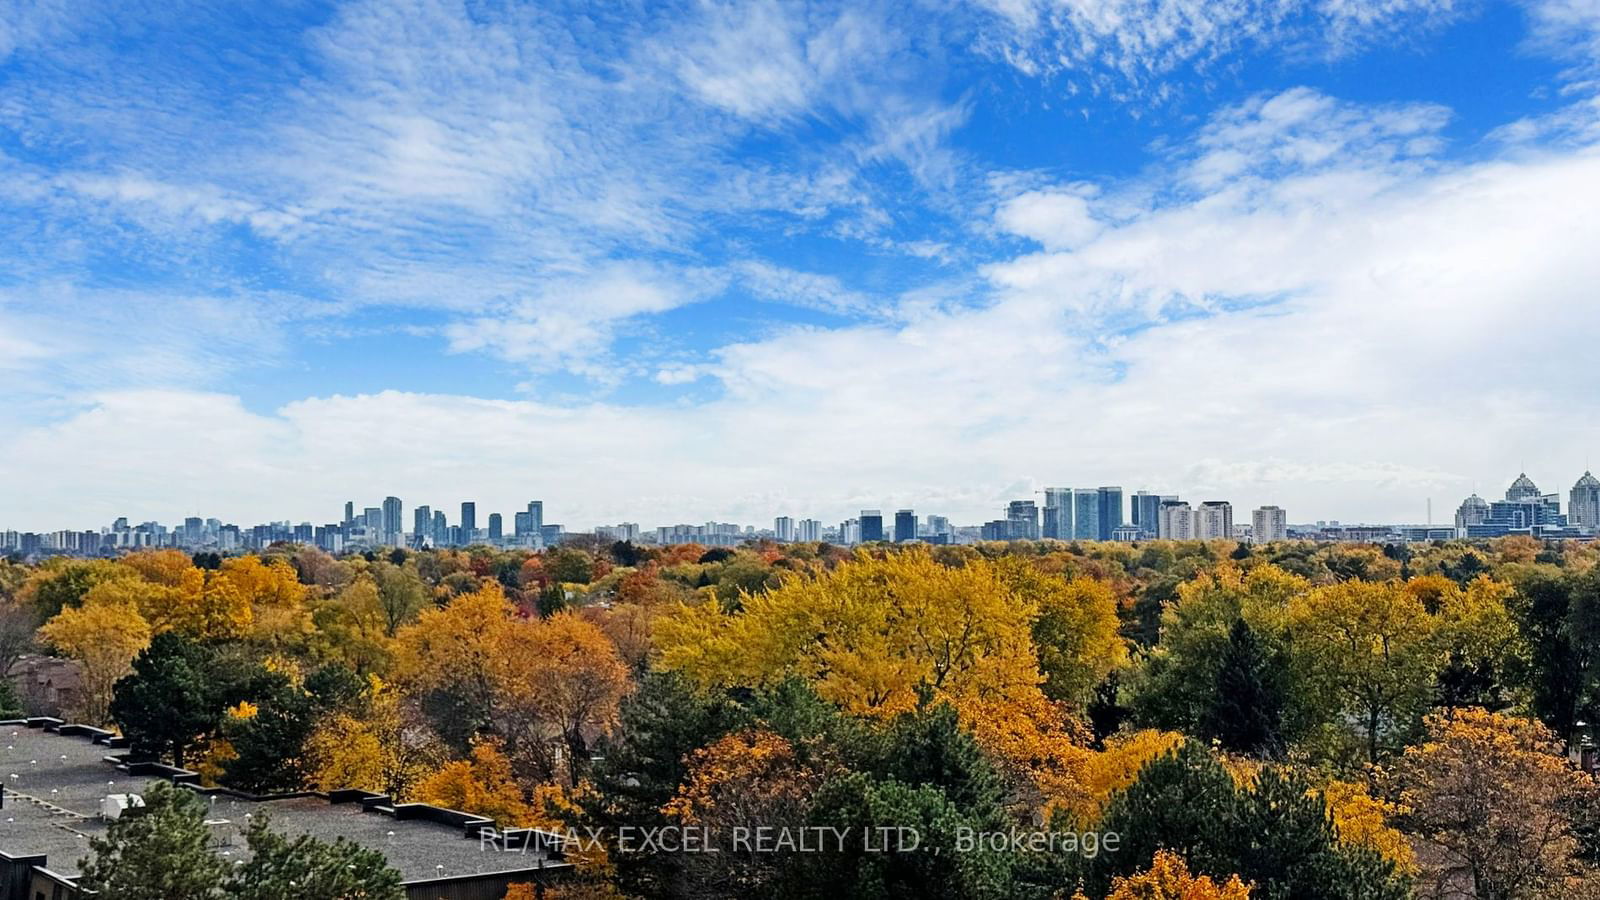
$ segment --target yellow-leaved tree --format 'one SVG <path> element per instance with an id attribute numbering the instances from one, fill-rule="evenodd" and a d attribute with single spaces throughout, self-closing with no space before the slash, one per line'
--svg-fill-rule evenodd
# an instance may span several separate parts
<path id="1" fill-rule="evenodd" d="M 387 794 L 396 799 L 408 798 L 415 786 L 438 769 L 441 753 L 436 741 L 429 739 L 427 729 L 416 720 L 397 689 L 372 675 L 358 711 L 337 713 L 322 721 L 307 741 L 305 751 L 312 787 L 323 791 L 352 788 Z"/>
<path id="2" fill-rule="evenodd" d="M 1083 761 L 1082 730 L 1065 706 L 1047 699 L 1031 630 L 1040 610 L 1031 597 L 1008 586 L 994 563 L 976 557 L 955 568 L 941 565 L 925 550 L 913 549 L 877 558 L 864 554 L 829 571 L 787 577 L 780 586 L 761 593 L 742 593 L 733 612 L 714 602 L 680 606 L 657 623 L 655 634 L 660 664 L 708 688 L 773 685 L 789 677 L 802 677 L 824 698 L 850 713 L 885 719 L 916 708 L 925 695 L 931 702 L 949 702 L 1022 793 L 1019 799 L 1029 804 L 1077 803 Z"/>
<path id="3" fill-rule="evenodd" d="M 1406 836 L 1387 823 L 1403 811 L 1396 803 L 1372 796 L 1365 782 L 1347 781 L 1331 781 L 1321 788 L 1340 843 L 1372 850 L 1393 862 L 1399 870 L 1413 876 L 1417 871 L 1415 854 Z"/>
<path id="4" fill-rule="evenodd" d="M 1434 623 L 1419 599 L 1396 582 L 1377 583 L 1353 580 L 1317 588 L 1294 598 L 1289 607 L 1294 663 L 1310 689 L 1309 696 L 1321 702 L 1325 722 L 1356 722 L 1368 762 L 1375 762 L 1411 730 L 1431 700 L 1434 676 L 1442 658 L 1433 634 Z"/>
<path id="5" fill-rule="evenodd" d="M 1150 868 L 1130 876 L 1115 878 L 1106 900 L 1248 900 L 1251 889 L 1236 875 L 1230 875 L 1226 881 L 1219 885 L 1209 876 L 1192 874 L 1183 858 L 1167 849 L 1155 852 Z M 1074 900 L 1088 900 L 1081 892 L 1076 894 Z"/>
<path id="6" fill-rule="evenodd" d="M 460 748 L 481 733 L 503 736 L 506 750 L 518 769 L 545 778 L 564 777 L 575 786 L 588 760 L 588 740 L 609 733 L 617 721 L 621 700 L 631 689 L 630 670 L 600 628 L 572 613 L 560 613 L 542 621 L 521 619 L 496 582 L 487 582 L 477 590 L 454 598 L 446 607 L 424 611 L 417 622 L 397 634 L 396 678 L 412 695 L 452 709 L 453 716 L 444 729 L 445 738 Z"/>
<path id="7" fill-rule="evenodd" d="M 992 564 L 979 558 L 960 568 L 944 568 L 923 551 L 909 551 L 878 558 L 863 556 L 815 577 L 791 577 L 774 590 L 741 594 L 738 611 L 728 612 L 715 602 L 681 607 L 656 625 L 662 667 L 680 671 L 703 685 L 724 687 L 770 685 L 796 674 L 813 683 L 819 695 L 849 712 L 886 718 L 917 708 L 919 688 L 950 699 L 1037 691 L 1041 682 L 1030 629 L 1037 610 L 1008 591 Z"/>
<path id="8" fill-rule="evenodd" d="M 1045 679 L 1042 688 L 1050 699 L 1082 704 L 1111 672 L 1128 663 L 1127 643 L 1121 636 L 1115 595 L 1107 582 L 1083 577 L 1069 579 L 1039 571 L 1035 566 L 1020 558 L 1006 558 L 998 568 L 1002 581 L 1014 596 L 1037 611 L 1031 627 L 1041 673 Z"/>
<path id="9" fill-rule="evenodd" d="M 1465 708 L 1448 715 L 1429 715 L 1426 741 L 1408 748 L 1391 773 L 1410 827 L 1429 852 L 1423 853 L 1423 870 L 1441 895 L 1505 898 L 1561 898 L 1592 895 L 1597 873 L 1593 865 L 1583 860 L 1580 818 L 1600 800 L 1593 777 L 1569 764 L 1560 741 L 1539 721 Z"/>
<path id="10" fill-rule="evenodd" d="M 564 775 L 569 785 L 576 787 L 588 764 L 590 739 L 612 733 L 619 721 L 621 701 L 632 691 L 630 670 L 601 628 L 571 612 L 562 612 L 543 620 L 515 622 L 503 637 L 492 677 L 501 719 L 490 724 L 517 742 L 546 778 Z"/>
<path id="11" fill-rule="evenodd" d="M 292 565 L 282 558 L 264 562 L 254 555 L 225 560 L 208 581 L 206 591 L 215 596 L 206 604 L 241 630 L 244 636 L 259 644 L 277 646 L 298 644 L 312 633 L 310 612 L 306 604 L 306 591 Z"/>
<path id="12" fill-rule="evenodd" d="M 78 661 L 81 667 L 80 688 L 71 711 L 79 721 L 99 726 L 106 723 L 116 681 L 131 671 L 132 660 L 151 642 L 152 630 L 136 606 L 129 602 L 86 602 L 82 607 L 66 607 L 38 629 L 40 637 L 58 650 Z"/>
<path id="13" fill-rule="evenodd" d="M 494 739 L 477 739 L 468 758 L 455 760 L 445 765 L 417 785 L 414 791 L 415 800 L 493 819 L 499 828 L 530 826 L 534 824 L 533 810 L 513 775 L 510 761 Z"/>
<path id="14" fill-rule="evenodd" d="M 1085 828 L 1092 827 L 1099 819 L 1114 792 L 1126 789 L 1134 783 L 1140 771 L 1147 763 L 1174 750 L 1183 744 L 1185 736 L 1178 732 L 1145 729 L 1106 738 L 1103 751 L 1093 754 L 1086 760 L 1083 777 L 1084 802 L 1067 810 L 1074 824 Z"/>

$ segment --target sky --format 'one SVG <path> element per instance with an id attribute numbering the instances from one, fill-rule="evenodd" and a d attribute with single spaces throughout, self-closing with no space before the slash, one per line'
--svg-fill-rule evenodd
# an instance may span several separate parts
<path id="1" fill-rule="evenodd" d="M 1521 470 L 1563 496 L 1600 448 L 1600 0 L 902 0 L 882 3 L 287 0 L 263 4 L 177 0 L 5 0 L 0 15 L 0 528 L 43 530 L 203 515 L 234 521 L 337 521 L 344 503 L 476 504 L 481 517 L 543 499 L 547 520 L 571 527 L 814 517 L 833 523 L 866 508 L 909 508 L 974 524 L 1046 486 L 1108 486 L 1287 508 L 1290 521 L 1408 522 L 1445 521 L 1470 491 L 1497 497 Z"/>

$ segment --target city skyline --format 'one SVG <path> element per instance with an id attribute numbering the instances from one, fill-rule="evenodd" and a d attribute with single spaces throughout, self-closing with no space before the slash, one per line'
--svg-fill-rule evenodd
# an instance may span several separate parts
<path id="1" fill-rule="evenodd" d="M 889 516 L 880 508 L 865 508 L 837 523 L 780 513 L 769 517 L 770 526 L 712 518 L 651 525 L 625 520 L 567 527 L 545 521 L 545 501 L 535 499 L 512 511 L 509 530 L 502 511 L 489 511 L 480 521 L 475 500 L 461 500 L 455 526 L 444 509 L 422 504 L 410 507 L 412 527 L 405 528 L 405 503 L 399 496 L 387 495 L 379 506 L 357 506 L 355 500 L 345 500 L 340 520 L 321 523 L 295 516 L 244 525 L 214 516 L 186 516 L 170 526 L 160 519 L 119 516 L 109 527 L 52 529 L 13 528 L 0 521 L 0 549 L 16 549 L 17 536 L 79 535 L 135 532 L 155 525 L 178 546 L 215 545 L 219 528 L 233 533 L 232 549 L 283 540 L 313 543 L 326 549 L 455 546 L 483 543 L 505 546 L 552 547 L 568 535 L 592 534 L 609 539 L 669 543 L 709 538 L 712 544 L 758 537 L 787 541 L 831 540 L 845 544 L 926 540 L 941 543 L 980 540 L 1107 540 L 1245 538 L 1258 541 L 1286 539 L 1292 529 L 1362 530 L 1368 526 L 1402 528 L 1406 539 L 1434 539 L 1453 529 L 1455 537 L 1484 537 L 1523 532 L 1560 538 L 1600 534 L 1600 480 L 1586 469 L 1568 491 L 1545 492 L 1523 471 L 1509 485 L 1502 500 L 1485 500 L 1475 490 L 1441 522 L 1434 522 L 1431 504 L 1426 520 L 1343 520 L 1327 517 L 1292 518 L 1277 503 L 1248 507 L 1226 499 L 1198 499 L 1140 489 L 1130 492 L 1118 485 L 1089 488 L 1045 488 L 1034 493 L 1044 498 L 1008 500 L 999 519 L 969 523 L 916 507 L 898 508 Z"/>
<path id="2" fill-rule="evenodd" d="M 220 11 L 212 4 L 21 0 L 0 21 L 0 456 L 0 518 L 64 527 L 137 509 L 169 520 L 201 507 L 256 521 L 342 496 L 474 497 L 509 510 L 519 494 L 538 493 L 580 522 L 688 516 L 762 521 L 776 507 L 832 518 L 866 507 L 931 506 L 963 520 L 993 519 L 995 506 L 1056 483 L 1147 485 L 1348 519 L 1416 520 L 1486 486 L 1482 472 L 1582 472 L 1600 438 L 1600 402 L 1581 369 L 1600 321 L 1600 223 L 1578 199 L 1600 194 L 1599 14 L 1564 1 L 1362 4 L 1170 1 L 1162 15 L 1105 17 L 1037 4 L 650 4 L 633 16 L 427 0 L 346 0 Z"/>

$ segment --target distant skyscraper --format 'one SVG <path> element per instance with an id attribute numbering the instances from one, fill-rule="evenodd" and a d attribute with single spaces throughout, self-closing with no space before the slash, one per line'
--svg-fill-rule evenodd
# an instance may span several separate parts
<path id="1" fill-rule="evenodd" d="M 900 509 L 895 513 L 893 538 L 894 542 L 899 543 L 917 540 L 918 518 L 913 509 Z"/>
<path id="2" fill-rule="evenodd" d="M 867 509 L 861 511 L 859 522 L 859 542 L 864 543 L 875 542 L 884 540 L 883 519 L 881 510 L 875 509 Z"/>
<path id="3" fill-rule="evenodd" d="M 461 504 L 460 526 L 462 533 L 462 543 L 470 543 L 472 539 L 472 534 L 476 527 L 475 502 L 467 501 Z"/>
<path id="4" fill-rule="evenodd" d="M 532 500 L 527 505 L 527 513 L 529 518 L 530 528 L 533 532 L 540 532 L 544 526 L 543 511 L 543 502 L 539 500 Z"/>
<path id="5" fill-rule="evenodd" d="M 1520 473 L 1506 492 L 1505 499 L 1509 502 L 1519 502 L 1539 499 L 1541 495 L 1539 488 L 1528 477 L 1525 473 Z"/>
<path id="6" fill-rule="evenodd" d="M 441 511 L 434 511 L 433 528 L 433 538 L 437 545 L 444 546 L 450 544 L 450 531 L 445 513 Z"/>
<path id="7" fill-rule="evenodd" d="M 1139 529 L 1141 534 L 1148 537 L 1159 536 L 1159 516 L 1162 496 L 1141 490 L 1132 495 L 1130 506 L 1131 523 Z"/>
<path id="8" fill-rule="evenodd" d="M 1600 480 L 1587 470 L 1570 491 L 1568 517 L 1570 525 L 1592 531 L 1600 529 Z"/>
<path id="9" fill-rule="evenodd" d="M 859 518 L 850 518 L 841 523 L 838 530 L 839 542 L 846 545 L 853 545 L 861 542 L 861 527 Z"/>
<path id="10" fill-rule="evenodd" d="M 800 520 L 796 527 L 796 540 L 803 542 L 816 542 L 822 540 L 822 521 L 808 518 Z"/>
<path id="11" fill-rule="evenodd" d="M 1163 539 L 1172 540 L 1192 540 L 1195 536 L 1195 516 L 1188 503 L 1180 501 L 1163 501 L 1159 515 L 1158 536 Z"/>
<path id="12" fill-rule="evenodd" d="M 344 512 L 343 525 L 347 528 L 351 526 L 354 522 L 354 506 L 353 501 L 347 501 L 344 506 Z"/>
<path id="13" fill-rule="evenodd" d="M 1065 488 L 1045 488 L 1044 493 L 1045 498 L 1041 536 L 1048 539 L 1057 539 L 1070 540 L 1073 536 L 1073 491 Z"/>
<path id="14" fill-rule="evenodd" d="M 1015 500 L 1008 503 L 1006 521 L 1006 540 L 1037 540 L 1039 536 L 1039 520 L 1037 506 L 1033 500 Z"/>
<path id="15" fill-rule="evenodd" d="M 1100 520 L 1101 507 L 1097 489 L 1085 488 L 1074 491 L 1074 519 L 1072 537 L 1079 540 L 1099 540 L 1101 531 Z"/>
<path id="16" fill-rule="evenodd" d="M 944 516 L 931 515 L 926 518 L 926 528 L 929 535 L 936 542 L 947 542 L 952 534 L 948 518 Z"/>
<path id="17" fill-rule="evenodd" d="M 1231 538 L 1233 534 L 1232 505 L 1226 501 L 1205 501 L 1194 511 L 1195 521 L 1195 538 L 1202 540 L 1210 540 Z"/>
<path id="18" fill-rule="evenodd" d="M 791 517 L 783 516 L 775 517 L 774 524 L 774 533 L 777 540 L 784 542 L 790 542 L 795 540 L 795 525 L 794 521 Z"/>
<path id="19" fill-rule="evenodd" d="M 383 511 L 382 507 L 365 508 L 360 520 L 367 530 L 369 538 L 383 535 Z"/>
<path id="20" fill-rule="evenodd" d="M 420 546 L 426 546 L 434 543 L 433 528 L 433 515 L 431 509 L 427 504 L 415 508 L 414 512 L 413 535 L 414 542 Z"/>
<path id="21" fill-rule="evenodd" d="M 382 508 L 383 523 L 382 528 L 383 540 L 386 544 L 397 545 L 401 543 L 401 537 L 403 530 L 402 518 L 403 512 L 402 503 L 399 498 L 391 496 L 384 500 Z"/>
<path id="22" fill-rule="evenodd" d="M 1098 540 L 1111 540 L 1115 531 L 1123 525 L 1123 492 L 1121 487 L 1113 486 L 1107 487 L 1103 486 L 1096 490 L 1099 510 Z"/>
<path id="23" fill-rule="evenodd" d="M 1475 493 L 1462 502 L 1455 515 L 1455 524 L 1458 537 L 1467 537 L 1469 527 L 1483 524 L 1488 520 L 1490 513 L 1489 503 Z"/>
<path id="24" fill-rule="evenodd" d="M 1288 540 L 1286 511 L 1277 506 L 1269 505 L 1254 510 L 1252 514 L 1252 540 L 1257 543 L 1265 543 Z"/>
<path id="25" fill-rule="evenodd" d="M 490 541 L 497 542 L 501 540 L 503 535 L 503 519 L 501 513 L 491 513 L 488 518 L 488 537 Z"/>

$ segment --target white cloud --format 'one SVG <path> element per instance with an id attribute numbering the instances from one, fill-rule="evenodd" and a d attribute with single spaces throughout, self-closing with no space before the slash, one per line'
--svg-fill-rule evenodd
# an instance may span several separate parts
<path id="1" fill-rule="evenodd" d="M 729 267 L 746 289 L 759 298 L 787 305 L 843 314 L 859 314 L 871 312 L 879 304 L 874 298 L 846 287 L 836 277 L 798 271 L 757 260 L 745 260 Z"/>
<path id="2" fill-rule="evenodd" d="M 12 54 L 66 35 L 73 18 L 72 4 L 63 0 L 12 0 L 8 5 L 4 15 L 0 15 L 0 64 Z"/>
<path id="3" fill-rule="evenodd" d="M 1037 241 L 1049 249 L 1068 249 L 1086 242 L 1100 232 L 1103 224 L 1092 214 L 1089 198 L 1070 188 L 1066 190 L 1027 191 L 1006 201 L 997 212 L 997 224 L 1006 231 Z"/>
<path id="4" fill-rule="evenodd" d="M 689 270 L 661 270 L 638 264 L 613 263 L 590 273 L 547 281 L 538 293 L 514 300 L 491 316 L 480 316 L 452 323 L 444 329 L 453 352 L 486 350 L 503 359 L 545 367 L 559 366 L 605 380 L 615 371 L 608 352 L 620 326 L 636 317 L 664 312 L 705 297 L 717 279 Z"/>
<path id="5" fill-rule="evenodd" d="M 995 27 L 981 33 L 980 44 L 1031 76 L 1057 72 L 1072 83 L 1085 82 L 1098 92 L 1118 96 L 1142 95 L 1162 99 L 1172 92 L 1174 83 L 1161 77 L 1182 67 L 1207 68 L 1220 59 L 1248 46 L 1276 46 L 1337 57 L 1384 37 L 1409 36 L 1451 20 L 1459 11 L 1455 0 L 1320 0 L 1313 2 L 1270 0 L 976 0 L 975 5 L 995 15 Z"/>
<path id="6" fill-rule="evenodd" d="M 194 475 L 211 508 L 245 520 L 295 514 L 347 494 L 440 504 L 468 496 L 501 510 L 537 495 L 566 523 L 732 519 L 758 523 L 777 513 L 839 518 L 862 506 L 905 505 L 977 522 L 1027 486 L 1115 484 L 1289 508 L 1291 518 L 1419 520 L 1430 497 L 1440 521 L 1463 495 L 1517 461 L 1558 490 L 1583 469 L 1582 449 L 1600 439 L 1600 401 L 1572 368 L 1588 357 L 1600 312 L 1586 292 L 1600 277 L 1600 224 L 1570 198 L 1600 192 L 1600 152 L 1557 150 L 1447 165 L 1379 152 L 1258 154 L 1265 167 L 1195 188 L 1189 167 L 1217 147 L 1203 143 L 1168 162 L 1165 178 L 1188 185 L 1175 194 L 1147 184 L 1105 186 L 1097 201 L 1117 206 L 1121 192 L 1170 198 L 1123 215 L 1071 249 L 1029 253 L 988 269 L 995 295 L 982 306 L 927 306 L 914 317 L 831 328 L 794 328 L 725 347 L 711 361 L 654 367 L 663 384 L 714 377 L 727 389 L 723 397 L 675 406 L 514 402 L 392 393 L 307 399 L 262 417 L 210 396 L 162 395 L 157 418 L 208 433 L 271 436 L 228 446 L 229 469 Z M 170 479 L 139 469 L 169 436 L 134 413 L 144 396 L 103 395 L 68 422 L 27 428 L 0 442 L 0 456 L 41 474 L 0 487 L 5 508 L 48 510 L 50 497 L 103 495 L 168 519 L 200 504 L 170 496 Z M 642 289 L 612 294 L 616 313 L 672 302 Z M 129 464 L 100 468 L 88 454 L 119 447 Z M 404 457 L 353 453 L 370 446 L 406 446 Z M 1353 114 L 1345 104 L 1318 101 L 1327 116 Z M 1363 147 L 1414 133 L 1387 129 Z M 308 473 L 295 458 L 333 461 Z M 1241 120 L 1223 113 L 1215 133 Z"/>

